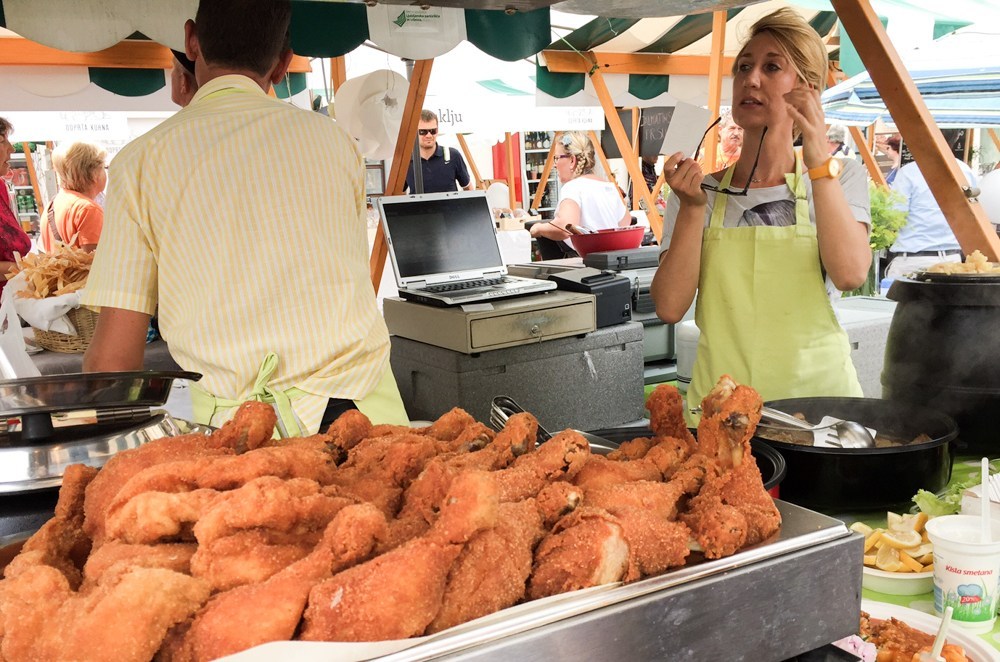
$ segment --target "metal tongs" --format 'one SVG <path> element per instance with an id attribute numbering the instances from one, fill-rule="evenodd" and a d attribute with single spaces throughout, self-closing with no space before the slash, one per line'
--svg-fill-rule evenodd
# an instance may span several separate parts
<path id="1" fill-rule="evenodd" d="M 524 409 L 508 396 L 501 395 L 493 398 L 490 411 L 490 425 L 498 432 L 503 429 L 509 417 L 517 413 L 525 413 Z M 619 445 L 595 434 L 575 429 L 573 431 L 585 438 L 592 448 L 597 447 L 613 449 Z M 551 439 L 553 435 L 539 422 L 537 430 L 537 444 L 541 444 Z"/>
<path id="2" fill-rule="evenodd" d="M 761 409 L 762 418 L 782 424 L 780 425 L 759 424 L 758 427 L 776 430 L 799 430 L 813 432 L 813 445 L 823 447 L 852 448 L 875 448 L 875 431 L 867 428 L 856 422 L 828 417 L 824 417 L 819 425 L 811 425 L 800 419 L 785 412 L 765 406 Z"/>

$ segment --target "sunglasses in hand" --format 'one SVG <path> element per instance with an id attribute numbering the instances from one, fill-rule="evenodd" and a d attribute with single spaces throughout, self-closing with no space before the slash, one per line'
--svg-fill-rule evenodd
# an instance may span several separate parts
<path id="1" fill-rule="evenodd" d="M 750 174 L 743 189 L 733 189 L 729 187 L 720 187 L 704 183 L 700 185 L 701 189 L 736 196 L 746 196 L 758 165 L 761 150 L 767 130 L 767 126 L 765 126 L 762 131 L 760 140 Z M 720 123 L 722 118 L 720 117 L 713 121 L 708 127 L 703 134 L 692 157 L 693 159 L 697 159 L 707 135 L 714 127 Z"/>

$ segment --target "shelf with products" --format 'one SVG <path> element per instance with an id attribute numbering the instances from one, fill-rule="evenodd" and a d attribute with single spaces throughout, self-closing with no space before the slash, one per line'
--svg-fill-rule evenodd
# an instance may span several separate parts
<path id="1" fill-rule="evenodd" d="M 558 199 L 559 187 L 558 175 L 553 163 L 550 167 L 547 179 L 542 180 L 541 176 L 549 159 L 552 142 L 555 136 L 555 132 L 543 131 L 527 131 L 522 133 L 524 144 L 522 163 L 524 182 L 524 188 L 526 192 L 524 204 L 526 208 L 531 208 L 538 203 L 536 210 L 546 219 L 551 219 L 554 206 Z M 535 203 L 539 188 L 543 189 L 542 197 Z"/>
<path id="2" fill-rule="evenodd" d="M 33 187 L 30 185 L 15 185 L 12 187 L 16 190 L 33 190 Z"/>

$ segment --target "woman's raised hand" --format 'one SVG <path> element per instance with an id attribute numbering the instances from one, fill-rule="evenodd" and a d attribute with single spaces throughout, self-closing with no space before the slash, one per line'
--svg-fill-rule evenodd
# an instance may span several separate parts
<path id="1" fill-rule="evenodd" d="M 679 202 L 685 205 L 703 206 L 707 205 L 707 196 L 701 185 L 704 176 L 700 165 L 693 159 L 687 157 L 680 151 L 670 156 L 664 164 L 664 175 L 665 183 L 678 198 Z"/>
<path id="2" fill-rule="evenodd" d="M 829 149 L 826 138 L 826 125 L 819 91 L 805 83 L 801 83 L 784 95 L 789 114 L 802 134 L 803 156 L 804 162 L 807 168 L 817 167 L 825 163 L 830 156 Z"/>

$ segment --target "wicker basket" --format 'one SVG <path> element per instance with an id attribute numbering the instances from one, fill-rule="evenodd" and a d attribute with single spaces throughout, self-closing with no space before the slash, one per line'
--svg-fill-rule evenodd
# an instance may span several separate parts
<path id="1" fill-rule="evenodd" d="M 34 329 L 34 340 L 37 345 L 48 350 L 65 353 L 82 353 L 87 349 L 93 336 L 98 317 L 98 313 L 83 307 L 70 310 L 67 315 L 77 331 L 77 335 L 70 335 L 57 332 Z"/>

